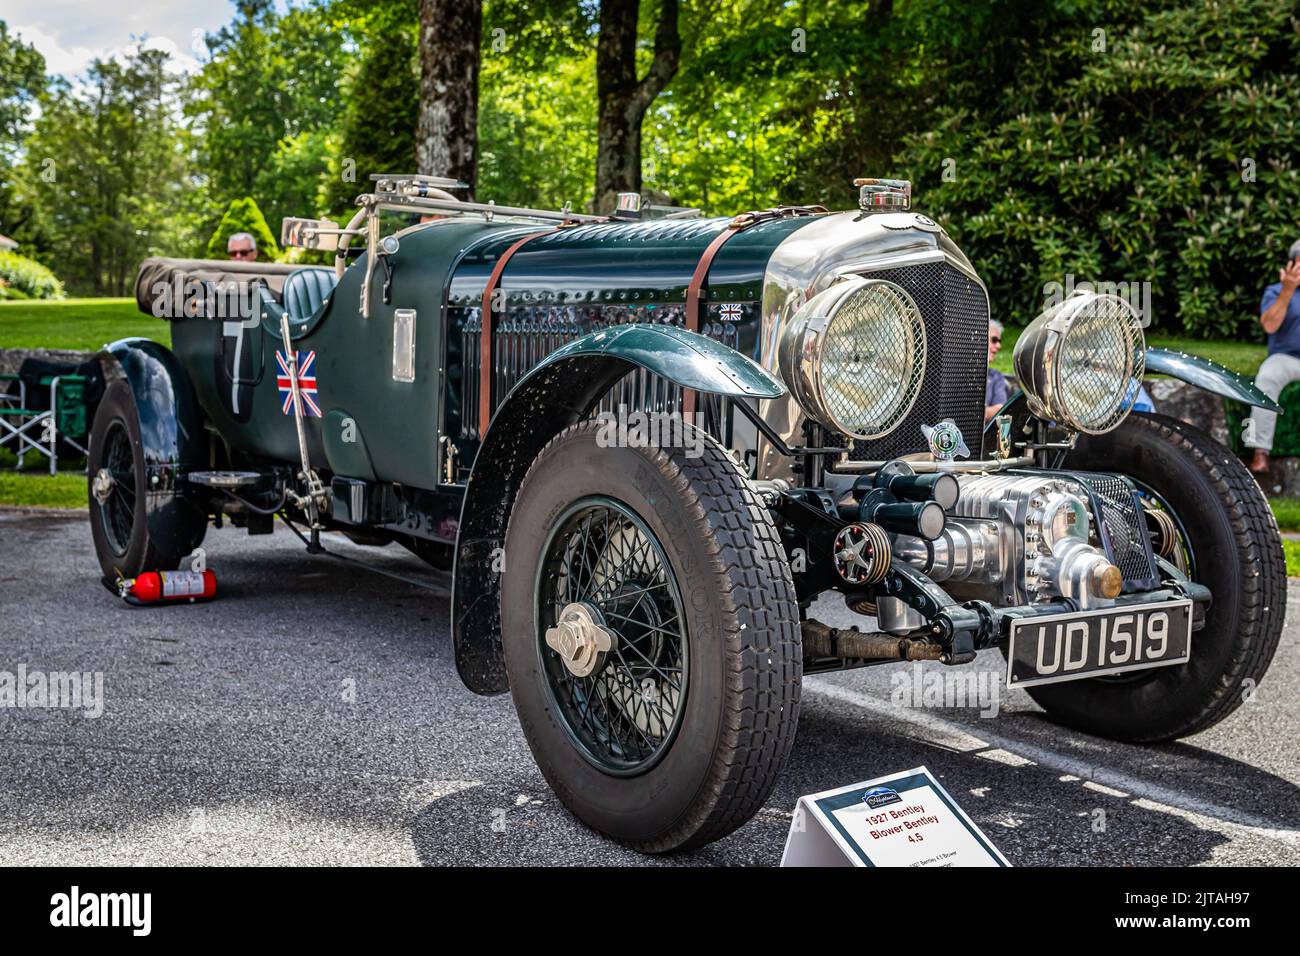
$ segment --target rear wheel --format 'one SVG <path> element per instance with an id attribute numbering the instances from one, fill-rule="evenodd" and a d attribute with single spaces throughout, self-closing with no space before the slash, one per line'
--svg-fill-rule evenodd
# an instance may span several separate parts
<path id="1" fill-rule="evenodd" d="M 1285 561 L 1275 518 L 1259 486 L 1239 460 L 1198 428 L 1165 416 L 1135 414 L 1110 434 L 1082 437 L 1065 464 L 1072 469 L 1119 472 L 1135 479 L 1143 493 L 1172 514 L 1179 536 L 1178 563 L 1187 565 L 1193 578 L 1209 587 L 1213 595 L 1203 628 L 1193 634 L 1189 662 L 1118 676 L 1026 688 L 1032 698 L 1060 723 L 1112 739 L 1136 742 L 1162 742 L 1194 734 L 1224 719 L 1248 697 L 1267 670 L 1279 641 L 1287 598 Z"/>
<path id="2" fill-rule="evenodd" d="M 150 503 L 138 412 L 128 383 L 117 380 L 108 386 L 95 414 L 90 435 L 88 466 L 88 493 L 91 529 L 97 557 L 105 577 L 134 577 L 146 570 L 173 570 L 202 540 L 207 523 L 201 514 L 175 519 L 185 526 L 175 528 L 169 544 L 158 541 L 150 532 L 148 518 Z"/>
<path id="3" fill-rule="evenodd" d="M 705 436 L 702 456 L 690 457 L 681 449 L 600 447 L 598 422 L 575 425 L 553 439 L 534 462 L 517 496 L 506 539 L 502 603 L 503 640 L 510 688 L 530 748 L 549 784 L 569 809 L 589 826 L 642 850 L 662 852 L 698 846 L 726 835 L 751 817 L 769 794 L 795 737 L 802 663 L 798 610 L 787 561 L 771 517 L 750 484 L 718 445 Z"/>

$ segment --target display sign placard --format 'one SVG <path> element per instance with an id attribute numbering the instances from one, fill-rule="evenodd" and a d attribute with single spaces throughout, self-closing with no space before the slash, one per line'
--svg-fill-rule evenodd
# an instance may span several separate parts
<path id="1" fill-rule="evenodd" d="M 943 867 L 948 866 L 1009 866 L 1008 862 L 924 766 L 911 770 L 798 799 L 781 866 Z"/>

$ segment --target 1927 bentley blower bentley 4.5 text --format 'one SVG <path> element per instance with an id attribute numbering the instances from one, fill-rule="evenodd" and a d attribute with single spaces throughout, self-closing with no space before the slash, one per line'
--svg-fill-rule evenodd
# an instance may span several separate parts
<path id="1" fill-rule="evenodd" d="M 318 550 L 321 530 L 341 531 L 360 544 L 401 543 L 451 578 L 454 655 L 461 678 L 477 694 L 511 693 L 528 743 L 548 783 L 571 811 L 596 830 L 653 853 L 702 845 L 745 823 L 767 798 L 794 740 L 803 674 L 905 660 L 958 665 L 995 646 L 1005 654 L 1008 676 L 1061 724 L 1118 741 L 1160 742 L 1196 733 L 1229 715 L 1265 673 L 1279 639 L 1287 591 L 1280 539 L 1267 502 L 1243 465 L 1196 427 L 1157 414 L 1130 414 L 1144 371 L 1166 374 L 1247 403 L 1276 407 L 1250 383 L 1197 357 L 1146 347 L 1139 313 L 1122 297 L 1085 289 L 1053 305 L 1023 332 L 1013 357 L 1020 389 L 986 427 L 983 414 L 989 298 L 975 270 L 939 224 L 911 211 L 909 183 L 862 179 L 859 210 L 783 207 L 728 218 L 642 217 L 631 194 L 609 218 L 461 201 L 450 180 L 380 174 L 349 224 L 286 219 L 285 243 L 334 255 L 334 267 L 153 259 L 142 266 L 135 291 L 142 310 L 171 320 L 172 350 L 139 338 L 112 343 L 100 355 L 107 387 L 93 419 L 88 488 L 95 548 L 108 579 L 179 567 L 214 521 L 268 534 L 277 514 Z M 815 598 L 836 590 L 861 626 L 837 631 L 809 613 Z"/>

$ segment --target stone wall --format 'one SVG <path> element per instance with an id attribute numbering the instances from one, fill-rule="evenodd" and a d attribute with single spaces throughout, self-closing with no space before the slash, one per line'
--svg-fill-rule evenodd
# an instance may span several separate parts
<path id="1" fill-rule="evenodd" d="M 1180 419 L 1208 431 L 1215 440 L 1229 448 L 1229 429 L 1240 430 L 1244 423 L 1227 421 L 1223 399 L 1193 385 L 1173 379 L 1147 380 L 1146 386 L 1154 401 L 1158 412 Z M 1271 470 L 1265 475 L 1256 477 L 1267 495 L 1300 497 L 1300 457 L 1273 457 Z"/>
<path id="2" fill-rule="evenodd" d="M 91 358 L 94 353 L 64 350 L 42 349 L 0 349 L 0 374 L 17 374 L 19 368 L 24 360 L 29 357 L 33 357 L 52 362 L 62 362 L 72 364 L 80 364 Z"/>
<path id="3" fill-rule="evenodd" d="M 1176 379 L 1162 378 L 1148 380 L 1144 383 L 1155 404 L 1157 412 L 1190 423 L 1206 431 L 1218 442 L 1230 448 L 1229 425 L 1226 418 L 1223 399 L 1191 384 Z"/>

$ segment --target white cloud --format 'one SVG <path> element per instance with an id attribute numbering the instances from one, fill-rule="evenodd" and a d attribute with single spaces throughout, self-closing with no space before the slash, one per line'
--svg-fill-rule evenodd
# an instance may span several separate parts
<path id="1" fill-rule="evenodd" d="M 10 29 L 38 50 L 46 60 L 46 73 L 62 76 L 74 82 L 85 74 L 91 63 L 97 59 L 122 61 L 134 47 L 133 43 L 124 43 L 114 47 L 64 46 L 57 37 L 37 27 L 19 24 Z M 148 37 L 142 45 L 147 49 L 159 49 L 169 53 L 168 71 L 175 74 L 192 72 L 200 65 L 189 50 L 181 50 L 171 38 L 160 37 Z"/>
<path id="2" fill-rule="evenodd" d="M 199 66 L 198 56 L 207 53 L 202 38 L 234 19 L 233 3 L 208 0 L 131 0 L 121 3 L 106 3 L 101 0 L 5 0 L 1 15 L 12 31 L 34 46 L 46 58 L 46 72 L 74 80 L 83 74 L 94 59 L 122 58 L 134 45 L 133 40 L 145 39 L 145 47 L 161 49 L 172 55 L 172 72 L 191 72 Z M 283 10 L 285 3 L 277 2 L 277 7 Z"/>
<path id="3" fill-rule="evenodd" d="M 97 55 L 98 51 L 84 46 L 69 48 L 62 47 L 56 38 L 36 27 L 26 25 L 10 24 L 11 34 L 16 34 L 18 38 L 35 47 L 45 59 L 46 72 L 71 77 L 83 71 L 85 66 Z"/>

